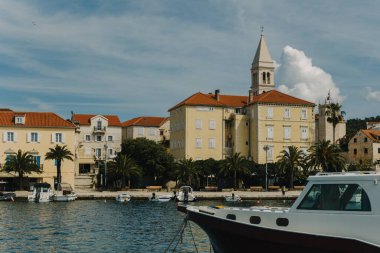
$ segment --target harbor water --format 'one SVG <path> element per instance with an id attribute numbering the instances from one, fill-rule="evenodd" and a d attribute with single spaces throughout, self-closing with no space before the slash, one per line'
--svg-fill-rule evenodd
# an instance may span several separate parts
<path id="1" fill-rule="evenodd" d="M 181 241 L 176 236 L 184 222 L 185 215 L 177 211 L 175 201 L 166 203 L 143 201 L 131 201 L 125 204 L 118 203 L 110 200 L 90 200 L 82 201 L 78 200 L 70 203 L 30 203 L 18 201 L 14 202 L 0 202 L 0 252 L 124 252 L 128 253 L 145 252 L 174 252 L 197 252 L 210 252 L 210 245 L 207 235 L 193 223 L 186 227 Z M 257 205 L 290 206 L 292 202 L 286 201 L 264 201 L 260 202 L 243 202 L 239 205 L 248 206 Z M 195 202 L 196 205 L 218 205 L 226 203 L 218 202 Z"/>

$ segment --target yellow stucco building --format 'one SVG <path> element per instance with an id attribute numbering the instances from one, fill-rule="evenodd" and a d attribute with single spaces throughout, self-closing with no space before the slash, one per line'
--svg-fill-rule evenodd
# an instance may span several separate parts
<path id="1" fill-rule="evenodd" d="M 45 160 L 45 155 L 49 150 L 49 148 L 54 148 L 57 144 L 61 146 L 66 145 L 68 150 L 74 153 L 75 141 L 75 126 L 71 123 L 63 119 L 54 113 L 48 112 L 16 112 L 9 110 L 0 111 L 0 133 L 1 137 L 0 154 L 0 166 L 3 170 L 7 157 L 14 155 L 20 150 L 23 152 L 29 152 L 34 156 L 35 162 L 40 168 L 42 173 L 33 173 L 25 176 L 30 186 L 37 182 L 47 182 L 53 187 L 57 173 L 55 161 L 51 160 Z M 68 183 L 74 188 L 74 162 L 69 160 L 62 161 L 62 182 Z M 18 183 L 17 178 L 18 174 L 14 172 L 9 173 L 2 171 L 0 174 L 0 180 L 11 184 Z"/>
<path id="2" fill-rule="evenodd" d="M 313 103 L 297 98 L 288 95 L 275 90 L 274 77 L 274 63 L 271 57 L 263 35 L 262 34 L 251 68 L 251 85 L 248 96 L 222 95 L 218 89 L 213 93 L 206 94 L 198 92 L 169 109 L 170 114 L 171 132 L 170 150 L 176 159 L 191 158 L 196 160 L 212 158 L 218 160 L 222 159 L 235 153 L 240 153 L 258 163 L 274 162 L 283 150 L 293 145 L 298 147 L 305 152 L 315 141 L 315 120 L 313 111 L 315 106 Z"/>

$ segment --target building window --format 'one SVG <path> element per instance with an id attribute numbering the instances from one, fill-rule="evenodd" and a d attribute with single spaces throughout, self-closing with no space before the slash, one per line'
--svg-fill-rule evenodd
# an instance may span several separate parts
<path id="1" fill-rule="evenodd" d="M 15 119 L 15 124 L 24 124 L 24 117 L 22 116 L 16 116 Z"/>
<path id="2" fill-rule="evenodd" d="M 202 148 L 202 139 L 200 138 L 196 138 L 195 140 L 195 144 L 196 148 Z"/>
<path id="3" fill-rule="evenodd" d="M 270 74 L 271 73 L 267 72 L 267 84 L 270 84 Z"/>
<path id="4" fill-rule="evenodd" d="M 357 150 L 356 147 L 353 151 L 354 155 L 357 155 Z"/>
<path id="5" fill-rule="evenodd" d="M 358 142 L 357 141 L 356 137 L 355 139 L 354 137 L 354 143 Z"/>
<path id="6" fill-rule="evenodd" d="M 100 121 L 97 121 L 97 130 L 101 130 L 102 128 L 102 121 L 98 120 Z"/>
<path id="7" fill-rule="evenodd" d="M 58 143 L 62 143 L 63 142 L 62 133 L 55 133 L 55 142 Z"/>
<path id="8" fill-rule="evenodd" d="M 274 127 L 272 126 L 267 126 L 267 139 L 268 139 L 272 140 L 274 137 Z"/>
<path id="9" fill-rule="evenodd" d="M 290 117 L 290 109 L 289 108 L 285 108 L 284 113 L 284 118 L 289 119 Z"/>
<path id="10" fill-rule="evenodd" d="M 242 113 L 242 109 L 240 108 L 236 108 L 235 111 L 236 114 L 241 114 Z"/>
<path id="11" fill-rule="evenodd" d="M 209 138 L 209 148 L 211 149 L 215 149 L 216 147 L 216 139 L 214 138 Z"/>
<path id="12" fill-rule="evenodd" d="M 137 130 L 137 134 L 140 138 L 141 137 L 144 135 L 144 128 L 142 127 L 138 127 Z"/>
<path id="13" fill-rule="evenodd" d="M 107 141 L 108 141 L 112 142 L 113 140 L 113 136 L 109 136 L 107 137 Z"/>
<path id="14" fill-rule="evenodd" d="M 291 127 L 289 126 L 285 126 L 284 129 L 284 139 L 286 140 L 290 140 L 291 136 Z"/>
<path id="15" fill-rule="evenodd" d="M 91 135 L 85 135 L 85 141 L 87 142 L 91 141 Z"/>
<path id="16" fill-rule="evenodd" d="M 164 134 L 164 130 L 160 130 L 160 136 L 163 136 Z"/>
<path id="17" fill-rule="evenodd" d="M 38 142 L 39 140 L 38 141 L 39 137 L 38 139 L 38 133 L 37 132 L 33 132 L 30 134 L 30 138 L 31 142 Z"/>
<path id="18" fill-rule="evenodd" d="M 96 140 L 97 142 L 101 142 L 102 140 L 102 136 L 100 135 L 96 135 Z"/>
<path id="19" fill-rule="evenodd" d="M 368 154 L 368 148 L 364 148 L 364 153 L 367 154 Z"/>
<path id="20" fill-rule="evenodd" d="M 378 152 L 380 155 L 380 148 L 378 148 Z"/>
<path id="21" fill-rule="evenodd" d="M 151 136 L 155 136 L 156 134 L 156 129 L 154 128 L 150 128 L 149 131 L 149 135 Z"/>
<path id="22" fill-rule="evenodd" d="M 274 108 L 270 107 L 268 108 L 267 109 L 267 119 L 272 119 L 273 117 L 273 109 Z"/>
<path id="23" fill-rule="evenodd" d="M 308 138 L 308 127 L 301 127 L 301 139 L 303 140 L 307 140 Z"/>
<path id="24" fill-rule="evenodd" d="M 109 156 L 113 156 L 113 149 L 108 149 L 108 154 Z"/>
<path id="25" fill-rule="evenodd" d="M 269 161 L 273 161 L 273 147 L 269 146 L 268 146 L 268 150 L 266 152 L 266 159 Z"/>
<path id="26" fill-rule="evenodd" d="M 100 159 L 101 158 L 101 154 L 102 152 L 101 148 L 96 148 L 95 151 L 95 155 L 97 159 Z"/>
<path id="27" fill-rule="evenodd" d="M 9 142 L 14 142 L 15 140 L 15 136 L 14 132 L 7 132 L 6 135 L 6 141 Z"/>
<path id="28" fill-rule="evenodd" d="M 216 128 L 216 121 L 214 120 L 209 120 L 209 129 L 211 130 L 215 130 Z"/>
<path id="29" fill-rule="evenodd" d="M 368 138 L 366 136 L 364 139 L 364 142 L 368 142 Z"/>
<path id="30" fill-rule="evenodd" d="M 266 74 L 264 71 L 262 74 L 263 80 L 264 85 L 266 82 Z"/>
<path id="31" fill-rule="evenodd" d="M 302 109 L 301 112 L 301 119 L 306 120 L 307 118 L 307 110 L 306 109 Z"/>
<path id="32" fill-rule="evenodd" d="M 196 119 L 195 125 L 196 129 L 202 129 L 202 120 L 200 119 Z"/>

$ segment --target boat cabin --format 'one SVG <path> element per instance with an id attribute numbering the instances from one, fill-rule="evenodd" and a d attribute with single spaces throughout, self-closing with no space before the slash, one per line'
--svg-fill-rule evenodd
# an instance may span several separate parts
<path id="1" fill-rule="evenodd" d="M 292 207 L 292 211 L 307 211 L 307 210 L 316 212 L 321 211 L 354 212 L 371 212 L 377 210 L 379 213 L 379 202 L 376 196 L 380 196 L 380 185 L 378 185 L 380 180 L 380 173 L 372 172 L 347 172 L 345 173 L 319 173 L 315 176 L 309 177 L 309 183 Z"/>

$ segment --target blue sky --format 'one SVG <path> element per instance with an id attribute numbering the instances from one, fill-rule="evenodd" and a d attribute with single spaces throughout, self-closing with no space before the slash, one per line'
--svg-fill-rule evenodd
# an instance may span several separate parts
<path id="1" fill-rule="evenodd" d="M 124 121 L 137 116 L 168 116 L 167 109 L 196 92 L 211 92 L 217 89 L 226 94 L 247 95 L 250 84 L 250 68 L 260 36 L 260 26 L 264 26 L 264 34 L 273 58 L 278 66 L 276 73 L 277 86 L 281 91 L 320 103 L 330 90 L 336 100 L 341 102 L 348 118 L 379 115 L 380 97 L 380 32 L 378 28 L 380 5 L 379 1 L 332 1 L 218 0 L 114 1 L 32 1 L 0 1 L 0 107 L 24 111 L 53 111 L 67 119 L 71 113 L 116 114 Z"/>

